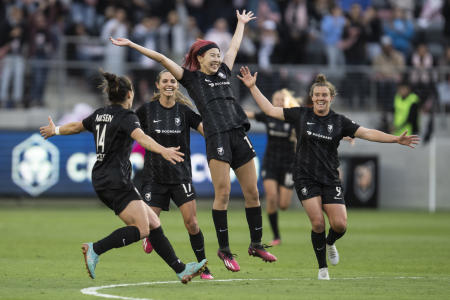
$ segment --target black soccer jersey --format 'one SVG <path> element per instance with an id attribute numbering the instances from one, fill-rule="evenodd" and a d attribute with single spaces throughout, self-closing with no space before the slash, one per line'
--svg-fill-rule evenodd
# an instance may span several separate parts
<path id="1" fill-rule="evenodd" d="M 199 112 L 202 117 L 205 134 L 205 138 L 218 133 L 230 130 L 234 128 L 244 127 L 247 132 L 251 126 L 241 106 L 237 103 L 232 91 L 230 83 L 231 72 L 227 65 L 222 63 L 217 73 L 213 75 L 208 75 L 199 71 L 191 71 L 184 69 L 183 78 L 179 81 L 187 90 L 190 96 L 194 101 Z"/>
<path id="2" fill-rule="evenodd" d="M 153 101 L 142 105 L 137 111 L 137 114 L 145 133 L 153 138 L 160 144 L 166 147 L 175 147 L 180 146 L 180 152 L 184 153 L 184 161 L 180 162 L 175 165 L 164 159 L 160 154 L 152 153 L 146 151 L 144 164 L 143 179 L 144 184 L 154 182 L 162 184 L 177 184 L 191 182 L 190 139 L 190 128 L 197 129 L 201 121 L 201 117 L 184 104 L 176 103 L 172 108 L 166 108 L 161 105 L 159 101 Z"/>
<path id="3" fill-rule="evenodd" d="M 133 140 L 130 136 L 133 130 L 140 127 L 139 120 L 133 111 L 125 109 L 120 105 L 111 105 L 99 109 L 82 121 L 83 127 L 87 130 L 93 133 L 96 147 L 97 160 L 92 171 L 92 181 L 95 189 L 114 189 L 128 187 L 132 184 L 130 178 L 132 169 L 129 158 L 131 153 Z"/>
<path id="4" fill-rule="evenodd" d="M 342 115 L 337 114 L 330 110 L 327 116 L 318 116 L 314 113 L 312 108 L 297 107 L 297 108 L 284 109 L 284 116 L 286 121 L 290 122 L 295 126 L 297 137 L 297 145 L 294 172 L 294 181 L 313 180 L 325 185 L 332 185 L 340 183 L 339 178 L 338 170 L 339 163 L 337 149 L 342 138 L 346 136 L 353 137 L 359 125 Z"/>
<path id="5" fill-rule="evenodd" d="M 270 117 L 263 113 L 256 113 L 254 119 L 265 124 L 268 137 L 267 145 L 266 146 L 263 164 L 265 169 L 274 169 L 278 167 L 288 167 L 294 163 L 295 151 L 295 145 L 294 141 L 290 140 L 294 127 L 290 123 Z"/>

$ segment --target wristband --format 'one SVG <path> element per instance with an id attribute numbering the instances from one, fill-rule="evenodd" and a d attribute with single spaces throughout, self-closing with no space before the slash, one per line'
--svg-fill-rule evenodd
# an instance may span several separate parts
<path id="1" fill-rule="evenodd" d="M 56 126 L 55 129 L 55 135 L 60 135 L 60 126 Z"/>

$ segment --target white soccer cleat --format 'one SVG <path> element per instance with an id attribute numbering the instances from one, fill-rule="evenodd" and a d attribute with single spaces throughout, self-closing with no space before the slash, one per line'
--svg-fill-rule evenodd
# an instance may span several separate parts
<path id="1" fill-rule="evenodd" d="M 330 263 L 334 266 L 338 264 L 339 262 L 339 254 L 335 245 L 330 245 L 326 244 L 326 248 L 328 256 L 328 259 Z"/>
<path id="2" fill-rule="evenodd" d="M 320 268 L 318 274 L 318 280 L 330 280 L 329 274 L 328 272 L 328 268 L 326 267 L 322 268 Z"/>

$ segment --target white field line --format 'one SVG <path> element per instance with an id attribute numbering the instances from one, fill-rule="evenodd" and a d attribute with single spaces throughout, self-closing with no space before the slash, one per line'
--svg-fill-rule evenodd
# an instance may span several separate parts
<path id="1" fill-rule="evenodd" d="M 144 282 L 138 283 L 118 284 L 102 286 L 85 288 L 81 290 L 82 294 L 95 296 L 100 297 L 113 299 L 134 300 L 153 300 L 150 298 L 136 298 L 132 297 L 120 296 L 108 294 L 97 292 L 103 289 L 107 289 L 119 287 L 150 285 L 175 284 L 180 284 L 180 281 L 158 281 L 154 282 Z M 219 280 L 215 279 L 210 281 L 194 281 L 189 284 L 198 283 L 207 283 L 222 282 L 245 281 L 287 281 L 291 280 L 294 281 L 304 280 L 302 281 L 318 280 L 314 278 L 273 278 L 269 279 L 225 279 Z M 337 278 L 333 278 L 330 280 L 356 280 L 379 279 L 423 279 L 426 277 L 416 276 L 405 276 L 387 277 L 376 276 L 372 277 L 357 277 Z"/>

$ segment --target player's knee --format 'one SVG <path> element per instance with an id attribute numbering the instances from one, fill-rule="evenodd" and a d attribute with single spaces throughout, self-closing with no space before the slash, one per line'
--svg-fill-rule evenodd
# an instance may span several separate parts
<path id="1" fill-rule="evenodd" d="M 312 230 L 315 232 L 320 233 L 324 231 L 325 229 L 325 222 L 324 224 L 323 220 L 312 220 L 311 224 L 312 226 Z"/>
<path id="2" fill-rule="evenodd" d="M 259 194 L 258 190 L 256 186 L 252 187 L 243 189 L 243 193 L 246 200 L 255 201 L 259 201 Z"/>
<path id="3" fill-rule="evenodd" d="M 335 222 L 332 227 L 335 232 L 341 233 L 345 231 L 346 231 L 347 224 L 346 220 L 341 220 L 336 222 Z"/>
<path id="4" fill-rule="evenodd" d="M 198 224 L 198 222 L 196 218 L 190 218 L 187 220 L 185 220 L 185 226 L 188 231 L 190 234 L 194 234 L 198 233 L 199 229 Z"/>
<path id="5" fill-rule="evenodd" d="M 280 201 L 279 208 L 284 211 L 288 209 L 290 204 L 291 203 L 287 203 L 281 202 Z"/>
<path id="6" fill-rule="evenodd" d="M 150 227 L 145 225 L 146 224 L 141 224 L 135 227 L 139 228 L 138 229 L 140 233 L 140 238 L 143 238 L 148 236 L 150 232 Z"/>

